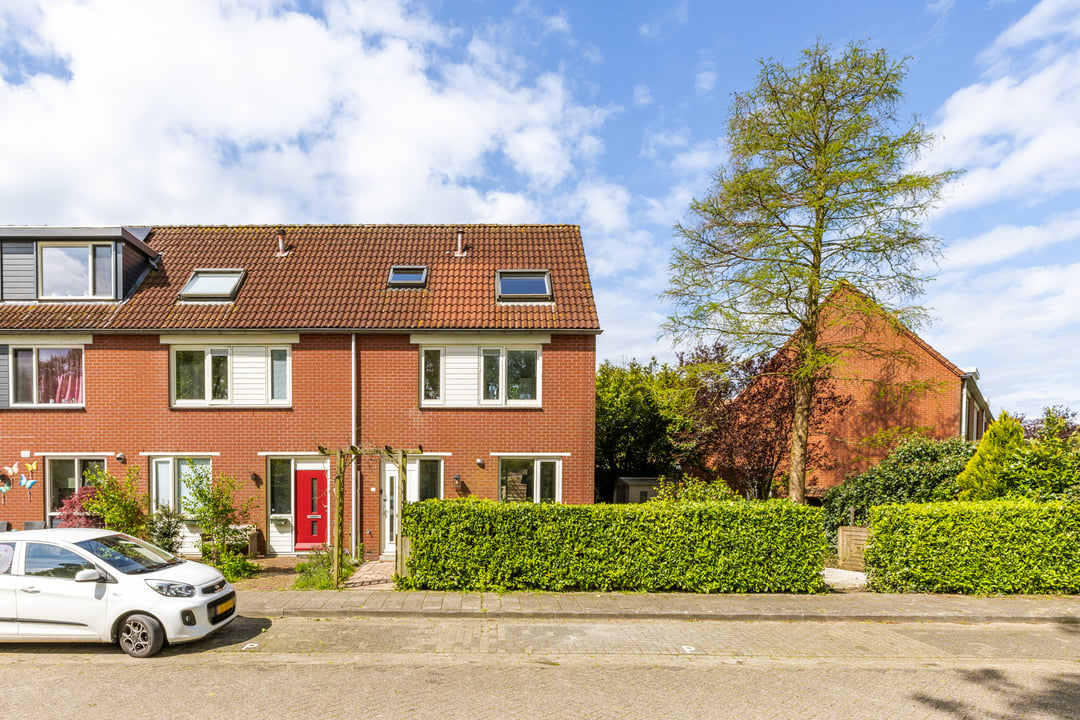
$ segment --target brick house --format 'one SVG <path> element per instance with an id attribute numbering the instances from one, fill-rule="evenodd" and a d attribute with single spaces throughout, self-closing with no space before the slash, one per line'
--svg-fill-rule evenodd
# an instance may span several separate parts
<path id="1" fill-rule="evenodd" d="M 242 499 L 252 498 L 261 549 L 276 554 L 302 552 L 327 541 L 327 492 L 331 463 L 316 448 L 367 447 L 423 448 L 407 460 L 407 499 L 463 497 L 580 503 L 593 501 L 595 336 L 600 332 L 579 228 L 565 225 L 523 226 L 452 226 L 4 227 L 0 237 L 0 465 L 20 464 L 13 477 L 0 476 L 0 518 L 19 528 L 25 521 L 53 521 L 60 503 L 82 483 L 85 470 L 98 466 L 118 477 L 135 465 L 152 504 L 180 508 L 187 475 L 197 466 L 238 478 Z M 347 547 L 369 559 L 393 552 L 396 467 L 370 455 L 350 474 L 345 496 Z M 193 528 L 186 529 L 185 549 L 193 549 Z"/>
<path id="2" fill-rule="evenodd" d="M 907 327 L 879 311 L 867 298 L 849 286 L 842 286 L 828 301 L 822 316 L 820 338 L 825 345 L 838 349 L 829 382 L 821 391 L 835 398 L 815 410 L 810 437 L 811 455 L 807 470 L 806 496 L 811 501 L 822 498 L 829 488 L 839 484 L 849 475 L 861 472 L 883 459 L 900 438 L 913 432 L 937 439 L 958 438 L 977 441 L 994 418 L 978 386 L 979 371 L 959 368 Z M 748 434 L 770 445 L 759 455 L 775 458 L 777 472 L 786 472 L 790 438 L 790 417 L 784 414 L 781 433 L 763 417 L 759 404 L 777 396 L 761 383 L 784 382 L 776 376 L 760 376 L 736 401 L 740 420 Z M 754 474 L 754 470 L 736 462 L 743 474 Z"/>

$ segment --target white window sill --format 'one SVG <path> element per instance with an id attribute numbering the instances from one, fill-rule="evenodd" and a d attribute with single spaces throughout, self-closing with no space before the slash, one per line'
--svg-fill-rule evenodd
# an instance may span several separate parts
<path id="1" fill-rule="evenodd" d="M 52 410 L 75 409 L 85 409 L 85 403 L 54 403 L 34 404 L 18 403 L 20 404 L 11 403 L 7 409 Z"/>
<path id="2" fill-rule="evenodd" d="M 259 404 L 208 403 L 188 403 L 175 403 L 170 406 L 173 409 L 279 409 L 292 409 L 291 403 Z"/>

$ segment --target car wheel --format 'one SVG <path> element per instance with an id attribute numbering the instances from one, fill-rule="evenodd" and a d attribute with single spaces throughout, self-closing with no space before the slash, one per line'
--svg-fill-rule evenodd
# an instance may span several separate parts
<path id="1" fill-rule="evenodd" d="M 140 658 L 150 657 L 160 651 L 164 643 L 165 633 L 160 623 L 153 617 L 142 614 L 134 614 L 127 617 L 122 623 L 119 634 L 119 643 L 122 649 L 131 657 Z"/>

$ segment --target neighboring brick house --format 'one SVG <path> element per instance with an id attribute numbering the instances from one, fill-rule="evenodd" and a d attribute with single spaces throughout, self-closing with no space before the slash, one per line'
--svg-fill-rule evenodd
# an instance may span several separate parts
<path id="1" fill-rule="evenodd" d="M 593 500 L 595 336 L 600 332 L 580 232 L 576 225 L 515 226 L 268 226 L 103 228 L 3 227 L 0 237 L 0 466 L 20 465 L 0 499 L 0 518 L 19 528 L 26 521 L 53 519 L 61 501 L 81 485 L 84 470 L 99 465 L 118 477 L 134 464 L 153 505 L 179 506 L 191 467 L 203 466 L 239 479 L 242 499 L 252 498 L 261 548 L 277 554 L 300 552 L 327 541 L 328 460 L 316 448 L 366 447 L 423 448 L 407 460 L 407 498 L 476 496 L 502 499 L 583 503 Z M 369 455 L 350 474 L 345 496 L 347 546 L 369 558 L 393 551 L 394 466 Z M 28 489 L 18 482 L 22 475 L 37 482 Z"/>
<path id="2" fill-rule="evenodd" d="M 825 345 L 842 348 L 830 380 L 820 391 L 833 395 L 839 402 L 826 401 L 824 415 L 815 419 L 811 429 L 811 461 L 807 471 L 806 497 L 812 500 L 823 497 L 828 488 L 838 485 L 849 475 L 863 471 L 882 459 L 901 437 L 916 432 L 936 439 L 959 438 L 978 441 L 994 418 L 977 384 L 980 375 L 976 369 L 963 370 L 948 360 L 915 333 L 876 310 L 860 293 L 844 296 L 854 289 L 847 285 L 830 299 L 830 307 L 844 310 L 825 312 L 821 340 Z M 777 456 L 788 457 L 790 438 L 787 429 L 776 450 Z M 775 382 L 779 379 L 765 377 L 755 382 Z M 786 471 L 786 459 L 778 470 Z"/>

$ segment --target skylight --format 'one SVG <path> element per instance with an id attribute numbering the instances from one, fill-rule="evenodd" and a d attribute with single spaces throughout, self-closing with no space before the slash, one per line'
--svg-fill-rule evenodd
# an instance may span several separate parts
<path id="1" fill-rule="evenodd" d="M 186 300 L 223 301 L 230 301 L 234 299 L 244 276 L 244 269 L 196 269 L 188 282 L 180 292 L 180 298 Z"/>
<path id="2" fill-rule="evenodd" d="M 427 266 L 391 266 L 388 282 L 388 287 L 395 288 L 423 288 L 426 284 Z"/>
<path id="3" fill-rule="evenodd" d="M 544 302 L 552 300 L 552 295 L 549 274 L 547 270 L 504 270 L 497 273 L 497 293 L 499 301 L 508 302 Z"/>

